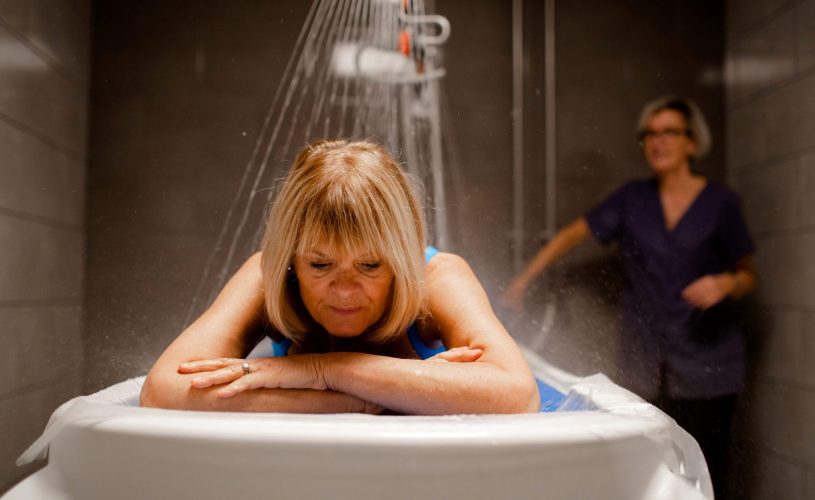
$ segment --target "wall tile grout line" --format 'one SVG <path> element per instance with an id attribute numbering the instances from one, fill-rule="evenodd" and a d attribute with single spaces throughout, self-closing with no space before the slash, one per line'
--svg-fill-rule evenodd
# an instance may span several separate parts
<path id="1" fill-rule="evenodd" d="M 808 314 L 815 313 L 815 307 L 810 306 L 803 304 L 779 303 L 774 303 L 766 302 L 766 296 L 763 303 L 760 307 L 763 310 L 771 312 L 775 311 L 780 312 L 798 312 Z"/>
<path id="2" fill-rule="evenodd" d="M 809 154 L 784 154 L 774 158 L 775 161 L 764 161 L 748 164 L 744 164 L 744 167 L 739 168 L 731 173 L 736 175 L 739 178 L 743 178 L 751 176 L 766 175 L 773 175 L 773 172 L 769 172 L 771 169 L 780 167 L 786 164 L 799 161 L 803 157 Z M 815 153 L 815 147 L 805 149 L 812 149 L 812 152 Z"/>
<path id="3" fill-rule="evenodd" d="M 44 134 L 13 118 L 0 111 L 0 121 L 3 121 L 19 130 L 49 146 L 57 150 L 78 161 L 85 162 L 86 160 L 85 154 L 66 146 Z"/>
<path id="4" fill-rule="evenodd" d="M 0 26 L 5 29 L 39 57 L 57 74 L 69 83 L 81 90 L 85 90 L 90 83 L 85 81 L 79 76 L 74 74 L 68 69 L 56 60 L 52 56 L 32 42 L 23 34 L 1 16 L 0 17 Z"/>
<path id="5" fill-rule="evenodd" d="M 811 225 L 802 225 L 797 227 L 786 229 L 768 229 L 757 231 L 753 231 L 753 234 L 757 240 L 769 240 L 779 238 L 812 235 L 815 231 L 815 226 Z"/>
<path id="6" fill-rule="evenodd" d="M 67 371 L 44 380 L 22 386 L 6 393 L 0 393 L 0 402 L 22 396 L 66 382 L 81 382 L 82 372 L 81 366 L 78 369 Z"/>
<path id="7" fill-rule="evenodd" d="M 807 471 L 815 472 L 815 467 L 808 463 L 797 458 L 781 453 L 774 449 L 763 444 L 751 443 L 745 443 L 740 446 L 750 454 L 757 455 L 765 453 L 773 459 Z"/>
<path id="8" fill-rule="evenodd" d="M 80 224 L 74 224 L 28 213 L 7 208 L 0 206 L 0 215 L 36 223 L 80 235 L 84 235 L 84 225 Z"/>
<path id="9" fill-rule="evenodd" d="M 811 393 L 815 393 L 815 385 L 794 381 L 768 376 L 759 376 L 754 379 L 758 382 L 774 386 L 782 386 L 788 388 Z"/>
<path id="10" fill-rule="evenodd" d="M 6 300 L 0 300 L 0 309 L 9 308 L 40 308 L 63 307 L 81 307 L 81 298 L 75 298 L 67 297 L 65 298 L 28 299 Z"/>
<path id="11" fill-rule="evenodd" d="M 770 447 L 763 445 L 759 445 L 758 450 L 764 452 L 778 460 L 810 472 L 815 472 L 815 466 L 800 459 L 779 452 Z"/>
<path id="12" fill-rule="evenodd" d="M 773 156 L 761 161 L 730 166 L 728 169 L 729 174 L 740 177 L 747 174 L 759 173 L 761 170 L 815 154 L 815 146 L 812 146 Z"/>
<path id="13" fill-rule="evenodd" d="M 792 10 L 805 2 L 805 0 L 794 0 L 776 9 L 759 20 L 752 23 L 742 28 L 734 34 L 727 37 L 727 42 L 728 44 L 740 41 L 753 35 L 764 27 L 782 16 L 789 11 Z"/>
<path id="14" fill-rule="evenodd" d="M 815 74 L 815 66 L 800 72 L 796 71 L 795 75 L 780 81 L 742 97 L 735 99 L 728 103 L 728 110 L 738 109 L 753 104 L 770 95 L 791 85 L 807 78 Z"/>
<path id="15" fill-rule="evenodd" d="M 759 305 L 758 308 L 766 312 L 794 312 L 812 314 L 810 313 L 815 313 L 815 306 L 798 305 L 790 304 L 771 304 L 765 303 Z"/>

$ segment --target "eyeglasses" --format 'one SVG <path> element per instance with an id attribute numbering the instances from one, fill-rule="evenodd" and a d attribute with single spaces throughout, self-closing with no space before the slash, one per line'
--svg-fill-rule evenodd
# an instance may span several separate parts
<path id="1" fill-rule="evenodd" d="M 648 129 L 641 131 L 638 135 L 638 137 L 640 144 L 659 138 L 665 137 L 666 138 L 672 140 L 676 139 L 681 136 L 690 136 L 690 132 L 688 129 L 672 128 L 667 128 L 662 130 L 656 130 Z"/>

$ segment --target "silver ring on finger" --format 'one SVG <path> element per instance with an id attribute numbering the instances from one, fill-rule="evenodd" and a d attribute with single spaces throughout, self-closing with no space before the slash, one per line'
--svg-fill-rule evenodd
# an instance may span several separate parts
<path id="1" fill-rule="evenodd" d="M 242 365 L 242 369 L 245 375 L 247 375 L 251 373 L 251 371 L 250 366 L 248 362 L 244 362 Z"/>

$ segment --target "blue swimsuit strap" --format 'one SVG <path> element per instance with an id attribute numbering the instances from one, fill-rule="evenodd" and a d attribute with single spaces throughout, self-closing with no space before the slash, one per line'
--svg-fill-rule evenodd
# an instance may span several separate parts
<path id="1" fill-rule="evenodd" d="M 447 350 L 446 346 L 440 342 L 440 345 L 436 347 L 428 347 L 423 341 L 420 336 L 415 322 L 408 327 L 407 334 L 411 345 L 415 351 L 420 357 L 423 360 L 427 359 Z"/>
<path id="2" fill-rule="evenodd" d="M 284 337 L 280 342 L 272 340 L 273 354 L 274 357 L 282 357 L 287 356 L 289 349 L 294 342 L 290 339 Z"/>
<path id="3" fill-rule="evenodd" d="M 442 343 L 436 347 L 428 347 L 422 340 L 415 322 L 409 326 L 407 331 L 408 337 L 412 347 L 422 360 L 427 359 L 447 350 L 446 346 Z M 440 252 L 434 246 L 427 246 L 425 249 L 425 260 L 428 264 L 434 256 Z"/>

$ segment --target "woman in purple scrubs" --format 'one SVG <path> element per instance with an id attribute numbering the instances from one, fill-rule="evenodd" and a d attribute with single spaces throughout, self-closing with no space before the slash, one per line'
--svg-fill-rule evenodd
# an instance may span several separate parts
<path id="1" fill-rule="evenodd" d="M 703 116 L 692 100 L 666 96 L 644 106 L 637 129 L 645 157 L 654 175 L 650 179 L 629 181 L 588 213 L 558 232 L 513 281 L 504 296 L 506 304 L 519 311 L 527 286 L 553 262 L 593 234 L 602 243 L 619 242 L 625 275 L 622 340 L 625 366 L 632 371 L 636 391 L 669 414 L 698 441 L 706 457 L 718 499 L 724 498 L 727 449 L 729 433 L 737 396 L 744 383 L 745 359 L 743 343 L 733 309 L 733 302 L 755 288 L 757 279 L 750 259 L 755 249 L 742 215 L 738 197 L 732 190 L 710 181 L 690 169 L 693 161 L 705 155 L 710 146 L 710 135 Z"/>

